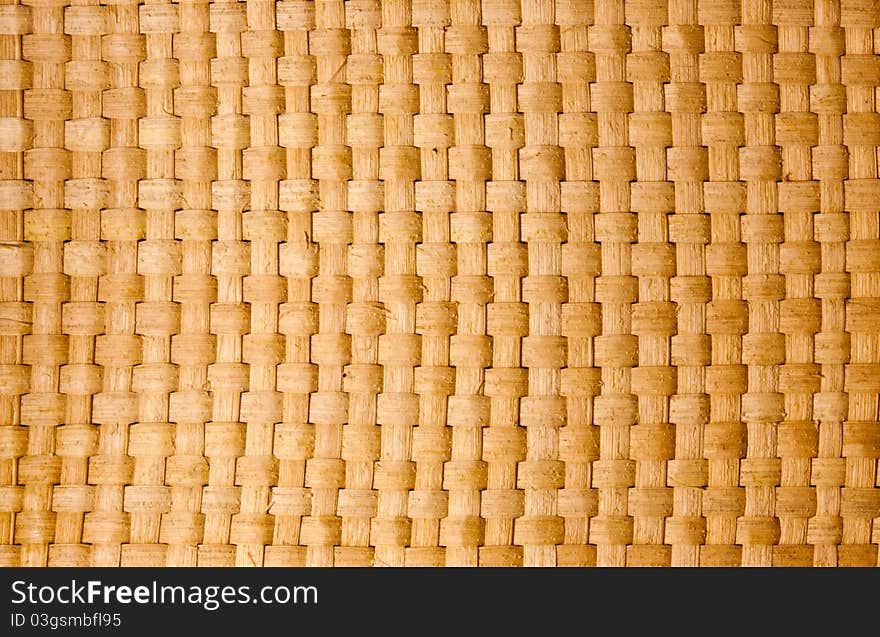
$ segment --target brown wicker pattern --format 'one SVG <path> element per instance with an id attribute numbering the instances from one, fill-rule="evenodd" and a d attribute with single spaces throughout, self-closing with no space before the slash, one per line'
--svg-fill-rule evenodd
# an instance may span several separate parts
<path id="1" fill-rule="evenodd" d="M 662 566 L 877 565 L 880 540 L 880 179 L 880 4 L 875 0 L 360 0 L 272 1 L 2 0 L 0 7 L 0 565 L 185 565 L 455 565 Z"/>

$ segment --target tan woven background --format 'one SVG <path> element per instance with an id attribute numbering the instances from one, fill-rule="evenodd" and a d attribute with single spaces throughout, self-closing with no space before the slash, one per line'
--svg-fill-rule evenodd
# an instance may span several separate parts
<path id="1" fill-rule="evenodd" d="M 880 526 L 878 393 L 880 389 L 880 92 L 880 3 L 870 0 L 358 0 L 139 3 L 135 0 L 2 0 L 0 24 L 0 565 L 877 565 Z"/>

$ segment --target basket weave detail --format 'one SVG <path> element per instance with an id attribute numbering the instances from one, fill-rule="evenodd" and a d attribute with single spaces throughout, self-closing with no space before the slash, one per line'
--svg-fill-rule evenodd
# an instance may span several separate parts
<path id="1" fill-rule="evenodd" d="M 876 566 L 880 541 L 880 174 L 880 4 L 874 0 L 254 0 L 239 2 L 105 0 L 2 0 L 0 7 L 0 565 L 45 566 L 442 566 Z"/>

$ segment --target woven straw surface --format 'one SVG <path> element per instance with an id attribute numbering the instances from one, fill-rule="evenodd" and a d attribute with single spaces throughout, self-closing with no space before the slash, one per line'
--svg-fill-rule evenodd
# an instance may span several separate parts
<path id="1" fill-rule="evenodd" d="M 0 24 L 0 565 L 877 565 L 880 526 L 878 393 L 880 389 L 880 112 L 880 3 L 872 0 L 295 0 L 270 1 L 2 0 Z"/>

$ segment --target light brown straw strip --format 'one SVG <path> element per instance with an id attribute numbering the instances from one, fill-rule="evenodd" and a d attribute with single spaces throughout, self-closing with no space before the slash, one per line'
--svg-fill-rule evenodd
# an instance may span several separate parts
<path id="1" fill-rule="evenodd" d="M 874 0 L 192 0 L 0 0 L 0 566 L 877 566 L 880 540 L 880 174 L 880 5 Z"/>

